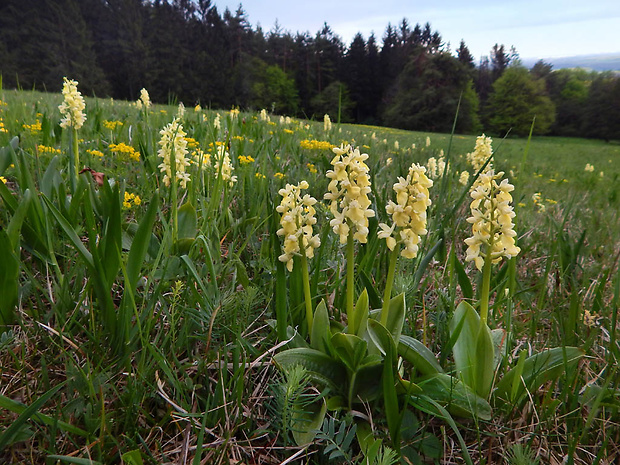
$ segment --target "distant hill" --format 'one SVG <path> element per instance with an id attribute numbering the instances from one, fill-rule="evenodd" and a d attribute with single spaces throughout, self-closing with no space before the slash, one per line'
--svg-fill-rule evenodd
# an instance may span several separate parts
<path id="1" fill-rule="evenodd" d="M 616 71 L 620 72 L 620 52 L 616 53 L 585 55 L 568 57 L 554 58 L 541 58 L 544 62 L 552 64 L 554 69 L 569 68 L 584 68 L 596 71 Z M 522 64 L 530 69 L 540 58 L 524 58 Z"/>

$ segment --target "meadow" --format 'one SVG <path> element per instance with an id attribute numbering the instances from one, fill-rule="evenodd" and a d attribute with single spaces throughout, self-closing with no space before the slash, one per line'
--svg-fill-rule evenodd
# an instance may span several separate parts
<path id="1" fill-rule="evenodd" d="M 63 95 L 3 89 L 0 95 L 0 287 L 0 463 L 92 464 L 363 463 L 611 464 L 620 460 L 618 306 L 620 299 L 620 144 L 595 140 L 547 137 L 492 139 L 493 157 L 475 169 L 470 163 L 477 136 L 425 133 L 357 125 L 293 119 L 261 112 L 256 113 L 86 98 L 83 127 L 61 125 Z M 477 268 L 464 240 L 472 235 L 471 191 L 491 166 L 515 187 L 510 193 L 516 244 L 520 250 L 511 257 L 492 256 Z M 394 182 L 402 187 L 412 176 L 432 180 L 413 245 L 396 235 L 392 251 L 380 224 L 393 224 Z M 353 206 L 360 218 L 333 216 L 352 189 L 336 185 L 354 164 L 359 185 Z M 403 243 L 416 252 L 399 256 Z"/>

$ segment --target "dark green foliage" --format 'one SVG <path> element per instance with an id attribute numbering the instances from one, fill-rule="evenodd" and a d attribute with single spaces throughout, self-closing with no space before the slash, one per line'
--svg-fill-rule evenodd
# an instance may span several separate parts
<path id="1" fill-rule="evenodd" d="M 432 55 L 420 53 L 412 57 L 399 77 L 396 91 L 391 102 L 384 111 L 384 120 L 387 125 L 409 129 L 443 132 L 450 132 L 460 97 L 461 103 L 457 125 L 458 132 L 476 132 L 479 125 L 477 114 L 478 100 L 464 66 L 446 52 Z"/>

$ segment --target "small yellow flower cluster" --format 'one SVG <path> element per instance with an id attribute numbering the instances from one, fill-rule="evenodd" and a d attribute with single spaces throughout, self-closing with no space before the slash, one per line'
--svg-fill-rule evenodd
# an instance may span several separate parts
<path id="1" fill-rule="evenodd" d="M 274 177 L 281 180 L 285 178 L 287 176 L 284 173 L 280 172 L 276 172 L 275 174 L 274 172 Z"/>
<path id="2" fill-rule="evenodd" d="M 104 128 L 112 131 L 119 127 L 123 126 L 123 122 L 121 121 L 112 121 L 104 120 L 102 124 Z"/>
<path id="3" fill-rule="evenodd" d="M 234 108 L 234 106 L 230 111 L 230 115 L 232 120 L 233 120 L 237 119 L 240 113 L 240 111 L 238 108 Z"/>
<path id="4" fill-rule="evenodd" d="M 486 258 L 489 254 L 493 263 L 498 263 L 502 257 L 510 258 L 514 257 L 520 252 L 520 248 L 515 245 L 515 238 L 516 234 L 512 220 L 515 215 L 511 204 L 512 198 L 510 193 L 514 188 L 507 179 L 497 182 L 504 175 L 503 171 L 495 174 L 494 170 L 489 170 L 480 175 L 472 187 L 471 196 L 473 200 L 470 207 L 472 216 L 466 220 L 472 224 L 473 235 L 464 241 L 468 245 L 466 261 L 473 261 L 478 269 L 482 270 Z"/>
<path id="5" fill-rule="evenodd" d="M 93 149 L 87 149 L 86 152 L 92 156 L 95 156 L 99 158 L 103 158 L 104 156 L 104 155 L 101 151 Z"/>
<path id="6" fill-rule="evenodd" d="M 72 80 L 68 80 L 65 76 L 62 92 L 65 100 L 59 105 L 59 109 L 63 117 L 61 121 L 60 126 L 65 129 L 72 127 L 77 130 L 82 127 L 86 119 L 86 115 L 82 112 L 85 108 L 85 103 L 81 94 L 77 89 L 78 82 Z"/>
<path id="7" fill-rule="evenodd" d="M 266 179 L 266 176 L 264 174 L 260 173 L 257 172 L 255 175 L 256 178 L 261 179 Z"/>
<path id="8" fill-rule="evenodd" d="M 284 128 L 283 131 L 284 133 L 289 134 L 294 134 L 294 131 L 286 128 Z"/>
<path id="9" fill-rule="evenodd" d="M 194 111 L 198 113 L 198 112 L 202 111 L 202 109 L 200 105 L 201 104 L 197 104 L 194 109 Z"/>
<path id="10" fill-rule="evenodd" d="M 243 141 L 246 139 L 242 136 L 237 135 L 233 136 L 232 135 L 231 140 L 241 141 Z"/>
<path id="11" fill-rule="evenodd" d="M 430 157 L 428 160 L 427 165 L 429 176 L 432 179 L 436 179 L 442 176 L 444 172 L 445 168 L 445 159 L 441 155 L 438 160 L 434 157 Z"/>
<path id="12" fill-rule="evenodd" d="M 483 134 L 477 137 L 474 152 L 466 154 L 466 158 L 468 162 L 473 168 L 475 172 L 478 172 L 487 160 L 488 158 L 492 156 L 492 139 Z M 491 161 L 487 166 L 488 170 L 492 168 Z"/>
<path id="13" fill-rule="evenodd" d="M 140 161 L 140 153 L 132 147 L 122 142 L 118 144 L 110 144 L 109 147 L 110 150 L 118 155 L 121 160 L 125 160 Z"/>
<path id="14" fill-rule="evenodd" d="M 7 183 L 7 179 L 3 176 L 0 176 L 0 181 L 3 181 L 1 182 L 5 184 Z"/>
<path id="15" fill-rule="evenodd" d="M 281 215 L 280 223 L 281 227 L 276 234 L 284 237 L 283 254 L 278 257 L 280 261 L 285 263 L 290 272 L 293 268 L 293 257 L 300 254 L 302 247 L 306 257 L 310 258 L 314 257 L 314 249 L 320 246 L 320 240 L 318 235 L 313 235 L 313 226 L 316 222 L 314 205 L 318 201 L 308 194 L 302 195 L 301 190 L 308 189 L 309 185 L 307 181 L 303 181 L 296 185 L 286 184 L 285 188 L 279 190 L 279 194 L 284 198 L 276 209 Z"/>
<path id="16" fill-rule="evenodd" d="M 30 125 L 26 124 L 23 124 L 23 129 L 28 131 L 33 135 L 38 134 L 42 129 L 41 123 L 39 119 L 37 119 L 34 123 Z"/>
<path id="17" fill-rule="evenodd" d="M 184 138 L 187 143 L 187 147 L 190 151 L 199 147 L 199 143 L 193 138 L 189 137 L 186 137 Z"/>
<path id="18" fill-rule="evenodd" d="M 532 201 L 537 208 L 539 212 L 543 212 L 545 210 L 545 206 L 542 199 L 542 194 L 539 192 L 537 192 L 532 195 Z"/>
<path id="19" fill-rule="evenodd" d="M 371 191 L 371 184 L 369 174 L 369 169 L 365 162 L 369 154 L 361 153 L 358 148 L 353 149 L 350 145 L 342 145 L 341 147 L 332 149 L 336 155 L 331 162 L 334 169 L 327 172 L 326 176 L 331 180 L 328 186 L 329 192 L 325 194 L 324 198 L 330 201 L 330 210 L 334 217 L 329 223 L 335 233 L 339 235 L 341 243 L 346 243 L 350 229 L 354 230 L 353 238 L 363 243 L 367 243 L 368 229 L 368 218 L 375 216 L 375 212 L 369 208 L 371 204 L 368 195 Z"/>
<path id="20" fill-rule="evenodd" d="M 178 119 L 175 119 L 160 131 L 161 139 L 159 142 L 160 148 L 157 155 L 164 160 L 158 167 L 164 174 L 163 182 L 166 186 L 170 186 L 170 181 L 172 177 L 171 164 L 171 156 L 174 156 L 175 162 L 176 179 L 179 180 L 182 188 L 186 188 L 187 182 L 190 181 L 190 175 L 184 170 L 189 164 L 189 159 L 184 156 L 188 154 L 187 147 L 187 143 L 185 139 L 186 134 L 183 130 L 183 128 Z"/>
<path id="21" fill-rule="evenodd" d="M 459 180 L 458 181 L 461 185 L 465 186 L 467 185 L 469 181 L 470 173 L 467 171 L 462 171 L 459 176 Z"/>
<path id="22" fill-rule="evenodd" d="M 585 167 L 585 171 L 588 172 L 593 172 L 594 170 L 594 166 L 588 163 L 587 163 Z"/>
<path id="23" fill-rule="evenodd" d="M 307 140 L 308 139 L 300 141 L 300 148 L 308 150 L 331 150 L 336 146 L 327 141 Z"/>
<path id="24" fill-rule="evenodd" d="M 316 174 L 318 172 L 314 164 L 310 163 L 307 163 L 306 165 L 308 169 L 311 173 Z"/>
<path id="25" fill-rule="evenodd" d="M 191 155 L 190 163 L 197 165 L 200 169 L 205 170 L 211 166 L 211 155 L 202 151 L 203 150 L 199 149 L 199 148 L 191 152 L 190 157 Z"/>
<path id="26" fill-rule="evenodd" d="M 332 127 L 332 123 L 330 118 L 328 114 L 325 114 L 324 117 L 324 131 L 327 132 L 331 131 Z"/>
<path id="27" fill-rule="evenodd" d="M 240 155 L 238 158 L 240 164 L 243 165 L 249 164 L 254 162 L 255 160 L 253 157 L 249 156 Z"/>
<path id="28" fill-rule="evenodd" d="M 42 153 L 59 154 L 61 153 L 61 150 L 56 148 L 42 145 L 37 145 L 37 150 Z"/>
<path id="29" fill-rule="evenodd" d="M 426 235 L 427 209 L 431 204 L 429 193 L 429 188 L 433 186 L 433 181 L 426 176 L 426 168 L 414 162 L 410 168 L 406 179 L 399 177 L 398 182 L 393 185 L 393 189 L 396 193 L 396 203 L 390 200 L 386 206 L 386 212 L 391 216 L 393 223 L 391 227 L 384 223 L 378 224 L 381 230 L 378 234 L 379 239 L 386 239 L 386 244 L 390 250 L 394 250 L 397 244 L 402 242 L 405 247 L 400 254 L 406 258 L 415 258 L 418 252 L 420 240 L 420 236 Z"/>
<path id="30" fill-rule="evenodd" d="M 144 88 L 142 88 L 140 92 L 140 96 L 136 103 L 137 107 L 140 109 L 144 108 L 147 109 L 151 106 L 150 95 L 149 97 L 148 91 Z"/>
<path id="31" fill-rule="evenodd" d="M 6 133 L 8 132 L 4 125 L 4 123 L 1 117 L 0 118 L 0 133 Z"/>
<path id="32" fill-rule="evenodd" d="M 221 166 L 221 175 L 223 180 L 228 182 L 231 187 L 237 180 L 237 176 L 232 174 L 234 169 L 231 163 L 230 155 L 226 150 L 224 145 L 218 145 L 217 152 L 215 156 L 215 169 L 220 171 L 220 164 Z"/>
<path id="33" fill-rule="evenodd" d="M 131 193 L 129 193 L 125 191 L 124 196 L 123 207 L 127 209 L 131 208 L 134 204 L 135 205 L 137 206 L 141 204 L 141 199 L 138 195 Z"/>

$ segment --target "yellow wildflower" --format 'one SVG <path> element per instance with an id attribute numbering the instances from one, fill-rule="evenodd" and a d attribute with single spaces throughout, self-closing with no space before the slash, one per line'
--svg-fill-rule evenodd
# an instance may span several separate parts
<path id="1" fill-rule="evenodd" d="M 300 146 L 302 149 L 313 150 L 331 150 L 336 146 L 327 141 L 309 140 L 308 139 L 300 141 Z"/>
<path id="2" fill-rule="evenodd" d="M 274 177 L 281 180 L 285 178 L 287 176 L 284 173 L 280 172 L 276 172 L 274 175 Z"/>
<path id="3" fill-rule="evenodd" d="M 279 190 L 279 194 L 284 198 L 276 209 L 281 215 L 280 223 L 281 227 L 276 234 L 284 237 L 283 254 L 278 257 L 279 261 L 286 263 L 287 269 L 292 272 L 293 266 L 293 257 L 300 254 L 302 246 L 306 257 L 310 258 L 314 257 L 314 250 L 320 246 L 320 240 L 318 235 L 313 235 L 313 226 L 316 222 L 314 205 L 318 202 L 308 194 L 302 195 L 301 191 L 309 188 L 307 181 L 303 181 L 296 185 L 286 184 L 285 188 Z"/>
<path id="4" fill-rule="evenodd" d="M 147 90 L 143 87 L 140 92 L 140 96 L 136 103 L 139 109 L 143 108 L 148 109 L 151 105 L 150 97 Z"/>
<path id="5" fill-rule="evenodd" d="M 317 170 L 314 164 L 310 163 L 307 163 L 307 167 L 311 173 L 316 174 L 317 172 Z"/>
<path id="6" fill-rule="evenodd" d="M 332 123 L 330 118 L 328 114 L 325 114 L 324 117 L 324 131 L 327 132 L 331 131 L 332 127 Z"/>
<path id="7" fill-rule="evenodd" d="M 469 181 L 470 174 L 468 171 L 464 171 L 460 173 L 459 178 L 459 182 L 460 184 L 465 186 L 467 185 Z"/>
<path id="8" fill-rule="evenodd" d="M 473 168 L 475 172 L 479 171 L 487 160 L 492 156 L 492 139 L 483 134 L 477 137 L 475 147 L 473 152 L 466 155 L 467 160 Z M 492 167 L 491 161 L 487 165 L 487 169 L 491 169 Z"/>
<path id="9" fill-rule="evenodd" d="M 430 179 L 436 179 L 442 176 L 445 169 L 445 161 L 443 157 L 440 157 L 438 160 L 433 157 L 428 159 L 427 166 Z"/>
<path id="10" fill-rule="evenodd" d="M 230 115 L 232 120 L 236 119 L 239 115 L 240 112 L 238 108 L 234 108 L 234 106 L 230 111 Z"/>
<path id="11" fill-rule="evenodd" d="M 174 119 L 173 121 L 163 128 L 160 132 L 162 137 L 159 142 L 160 148 L 157 155 L 162 158 L 163 162 L 158 166 L 161 172 L 165 173 L 163 181 L 166 186 L 169 186 L 172 175 L 171 166 L 171 156 L 174 156 L 175 162 L 176 179 L 179 180 L 182 188 L 186 188 L 187 181 L 190 181 L 190 175 L 184 170 L 189 164 L 189 159 L 184 156 L 187 154 L 187 142 L 184 138 L 186 134 L 183 130 L 183 128 L 178 119 Z"/>
<path id="12" fill-rule="evenodd" d="M 233 167 L 231 163 L 230 155 L 226 150 L 224 145 L 218 145 L 217 150 L 215 157 L 215 166 L 214 166 L 216 170 L 221 170 L 221 175 L 223 180 L 228 182 L 231 187 L 237 180 L 237 176 L 233 175 Z"/>
<path id="13" fill-rule="evenodd" d="M 104 155 L 101 151 L 92 149 L 87 149 L 86 152 L 92 156 L 95 156 L 99 158 L 103 158 L 104 156 Z"/>
<path id="14" fill-rule="evenodd" d="M 201 104 L 197 104 L 194 109 L 195 112 L 200 112 L 202 109 L 200 105 Z"/>
<path id="15" fill-rule="evenodd" d="M 284 131 L 283 132 L 287 134 L 294 134 L 294 131 L 286 128 L 282 130 Z"/>
<path id="16" fill-rule="evenodd" d="M 23 124 L 23 129 L 27 130 L 28 131 L 33 135 L 37 134 L 37 133 L 41 132 L 42 128 L 41 123 L 39 119 L 37 119 L 34 123 L 30 125 L 26 124 Z M 0 121 L 0 124 L 3 128 L 3 125 Z"/>
<path id="17" fill-rule="evenodd" d="M 113 143 L 109 145 L 110 150 L 115 153 L 119 156 L 121 160 L 126 160 L 128 159 L 134 161 L 140 161 L 140 153 L 132 147 L 122 142 L 118 144 L 113 144 Z"/>
<path id="18" fill-rule="evenodd" d="M 3 181 L 1 182 L 5 184 L 7 183 L 7 179 L 3 176 L 0 176 L 0 181 Z"/>
<path id="19" fill-rule="evenodd" d="M 369 208 L 371 204 L 368 195 L 371 191 L 371 185 L 368 166 L 364 163 L 369 154 L 361 154 L 358 148 L 354 149 L 348 145 L 332 149 L 336 155 L 331 162 L 334 169 L 327 172 L 326 176 L 331 180 L 328 186 L 329 192 L 325 194 L 324 198 L 331 201 L 330 210 L 334 217 L 329 223 L 335 233 L 339 235 L 341 243 L 346 243 L 351 227 L 354 232 L 354 238 L 362 243 L 367 243 L 368 227 L 368 218 L 375 216 L 375 212 Z"/>
<path id="20" fill-rule="evenodd" d="M 378 224 L 381 230 L 377 236 L 381 239 L 386 239 L 386 244 L 390 250 L 394 250 L 398 243 L 403 243 L 405 247 L 400 254 L 406 258 L 416 258 L 419 246 L 420 237 L 427 234 L 426 226 L 427 220 L 426 210 L 432 203 L 429 197 L 429 189 L 434 183 L 426 175 L 426 168 L 413 162 L 406 178 L 399 177 L 398 182 L 393 185 L 393 189 L 396 193 L 396 203 L 390 200 L 386 206 L 386 212 L 391 216 L 393 223 L 391 227 L 384 223 Z"/>
<path id="21" fill-rule="evenodd" d="M 270 120 L 269 116 L 266 110 L 264 109 L 263 108 L 260 112 L 259 116 L 261 121 L 265 121 L 269 122 Z"/>
<path id="22" fill-rule="evenodd" d="M 124 208 L 128 209 L 132 207 L 132 205 L 136 205 L 137 206 L 141 204 L 141 199 L 138 195 L 125 191 L 124 195 L 123 206 Z"/>
<path id="23" fill-rule="evenodd" d="M 266 179 L 266 176 L 264 174 L 260 173 L 255 173 L 255 177 L 259 179 Z"/>
<path id="24" fill-rule="evenodd" d="M 254 162 L 255 160 L 253 157 L 249 156 L 240 155 L 238 158 L 240 164 L 243 165 L 249 164 Z"/>
<path id="25" fill-rule="evenodd" d="M 587 163 L 585 167 L 585 171 L 588 172 L 593 172 L 594 170 L 594 166 L 588 163 Z"/>
<path id="26" fill-rule="evenodd" d="M 122 126 L 123 126 L 123 122 L 121 121 L 112 121 L 104 120 L 102 124 L 104 128 L 111 130 L 115 130 L 117 127 Z"/>
<path id="27" fill-rule="evenodd" d="M 37 147 L 38 151 L 42 153 L 59 154 L 61 153 L 61 150 L 53 147 L 50 147 L 42 145 L 38 145 Z"/>
<path id="28" fill-rule="evenodd" d="M 86 119 L 86 115 L 82 112 L 85 108 L 85 103 L 81 94 L 77 89 L 78 82 L 72 80 L 68 80 L 65 76 L 62 92 L 64 99 L 60 106 L 59 104 L 59 109 L 63 117 L 61 121 L 60 126 L 65 129 L 72 127 L 77 130 L 82 127 Z"/>
<path id="29" fill-rule="evenodd" d="M 497 180 L 501 179 L 503 172 L 495 174 L 494 170 L 489 170 L 479 176 L 472 188 L 471 195 L 473 200 L 470 207 L 472 216 L 466 220 L 472 224 L 473 235 L 464 241 L 468 245 L 466 261 L 473 261 L 478 269 L 482 270 L 486 258 L 489 254 L 493 263 L 498 263 L 502 257 L 511 258 L 515 256 L 520 252 L 520 248 L 515 245 L 515 238 L 516 234 L 512 220 L 515 214 L 511 205 L 512 197 L 509 193 L 515 188 L 505 179 L 498 184 Z"/>
<path id="30" fill-rule="evenodd" d="M 399 151 L 399 147 L 400 148 L 398 140 L 395 140 L 394 143 L 394 149 L 397 151 Z"/>

